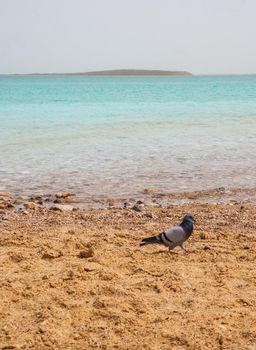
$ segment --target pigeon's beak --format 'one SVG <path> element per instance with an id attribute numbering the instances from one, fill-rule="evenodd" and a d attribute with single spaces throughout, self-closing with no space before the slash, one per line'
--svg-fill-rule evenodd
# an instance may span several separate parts
<path id="1" fill-rule="evenodd" d="M 193 223 L 197 223 L 195 222 L 197 221 L 195 217 L 193 217 Z"/>

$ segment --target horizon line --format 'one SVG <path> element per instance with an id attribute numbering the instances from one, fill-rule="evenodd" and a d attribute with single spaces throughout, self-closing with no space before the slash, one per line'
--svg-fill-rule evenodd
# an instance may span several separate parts
<path id="1" fill-rule="evenodd" d="M 109 70 L 104 70 L 91 71 L 71 72 L 43 72 L 21 73 L 0 73 L 0 76 L 42 76 L 46 75 L 48 76 L 52 75 L 54 76 L 73 75 L 80 76 L 78 75 L 89 76 L 229 76 L 234 75 L 238 76 L 247 75 L 256 75 L 256 73 L 199 73 L 195 74 L 188 71 L 180 70 L 171 70 L 149 69 L 113 69 Z"/>

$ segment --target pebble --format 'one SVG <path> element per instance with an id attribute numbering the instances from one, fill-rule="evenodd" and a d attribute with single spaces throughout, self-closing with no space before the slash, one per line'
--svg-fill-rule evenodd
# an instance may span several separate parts
<path id="1" fill-rule="evenodd" d="M 78 255 L 79 258 L 88 258 L 93 257 L 94 253 L 93 249 L 91 248 L 93 247 L 89 247 L 88 249 L 80 251 Z"/>
<path id="2" fill-rule="evenodd" d="M 13 203 L 16 205 L 22 205 L 24 203 L 24 199 L 19 197 L 15 199 Z"/>
<path id="3" fill-rule="evenodd" d="M 145 193 L 152 193 L 156 191 L 155 189 L 151 188 L 146 188 L 142 191 Z"/>
<path id="4" fill-rule="evenodd" d="M 132 208 L 132 210 L 139 212 L 141 212 L 143 208 L 143 205 L 141 204 L 137 204 L 139 203 L 135 204 Z"/>
<path id="5" fill-rule="evenodd" d="M 152 218 L 154 218 L 153 214 L 150 212 L 146 213 L 145 212 L 145 217 Z"/>
<path id="6" fill-rule="evenodd" d="M 42 196 L 39 194 L 34 194 L 30 197 L 30 201 L 42 200 Z"/>
<path id="7" fill-rule="evenodd" d="M 50 206 L 50 210 L 65 212 L 66 212 L 70 211 L 69 212 L 74 210 L 74 207 L 70 205 L 55 204 L 55 206 L 54 204 L 51 208 Z"/>
<path id="8" fill-rule="evenodd" d="M 70 196 L 74 196 L 74 194 L 69 192 L 59 192 L 55 194 L 56 198 L 65 198 Z"/>
<path id="9" fill-rule="evenodd" d="M 14 205 L 7 201 L 3 200 L 0 199 L 0 209 L 14 208 Z"/>
<path id="10" fill-rule="evenodd" d="M 42 259 L 44 259 L 49 260 L 58 258 L 64 255 L 63 254 L 63 253 L 58 251 L 52 250 L 48 251 L 47 251 L 42 254 Z"/>
<path id="11" fill-rule="evenodd" d="M 11 193 L 9 192 L 2 191 L 4 192 L 0 192 L 0 196 L 5 197 L 10 197 L 11 195 Z"/>
<path id="12" fill-rule="evenodd" d="M 128 208 L 132 207 L 132 204 L 129 202 L 124 202 L 123 206 L 124 208 Z"/>
<path id="13" fill-rule="evenodd" d="M 204 240 L 209 238 L 207 233 L 203 232 L 200 232 L 200 239 Z"/>
<path id="14" fill-rule="evenodd" d="M 57 198 L 52 202 L 56 204 L 61 204 L 63 202 L 61 198 Z"/>
<path id="15" fill-rule="evenodd" d="M 225 187 L 218 187 L 220 188 L 216 188 L 216 191 L 221 193 L 225 192 Z"/>
<path id="16" fill-rule="evenodd" d="M 32 209 L 33 210 L 37 209 L 37 205 L 33 202 L 26 202 L 28 203 L 24 203 L 24 207 L 27 209 Z"/>

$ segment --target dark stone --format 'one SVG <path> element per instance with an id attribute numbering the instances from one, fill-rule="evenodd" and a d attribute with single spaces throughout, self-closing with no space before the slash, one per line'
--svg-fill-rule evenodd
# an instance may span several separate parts
<path id="1" fill-rule="evenodd" d="M 80 251 L 80 253 L 78 255 L 79 258 L 88 258 L 93 257 L 94 253 L 93 249 L 91 248 L 93 247 L 89 247 L 88 249 Z"/>
<path id="2" fill-rule="evenodd" d="M 135 204 L 132 208 L 132 210 L 139 212 L 141 212 L 143 207 L 143 205 L 139 204 Z"/>

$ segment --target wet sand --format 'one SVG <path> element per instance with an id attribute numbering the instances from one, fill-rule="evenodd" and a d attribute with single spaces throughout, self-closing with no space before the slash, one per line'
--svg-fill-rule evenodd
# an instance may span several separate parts
<path id="1" fill-rule="evenodd" d="M 68 208 L 54 209 L 36 204 L 20 211 L 12 205 L 0 205 L 0 265 L 1 277 L 0 300 L 0 349 L 73 349 L 145 349 L 160 350 L 207 349 L 256 350 L 256 274 L 255 270 L 256 250 L 256 206 L 253 202 L 201 203 L 192 198 L 192 202 L 164 207 L 138 204 L 138 209 L 113 207 L 113 203 L 106 208 L 87 210 Z M 190 212 L 198 218 L 194 233 L 186 245 L 193 251 L 187 256 L 177 247 L 169 257 L 166 248 L 159 246 L 139 247 L 139 241 L 144 237 L 158 233 L 174 224 L 179 223 L 184 214 Z"/>

